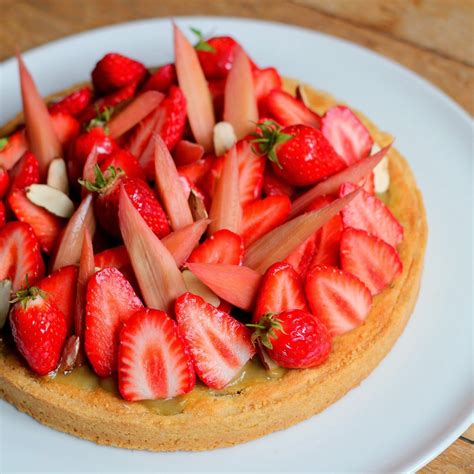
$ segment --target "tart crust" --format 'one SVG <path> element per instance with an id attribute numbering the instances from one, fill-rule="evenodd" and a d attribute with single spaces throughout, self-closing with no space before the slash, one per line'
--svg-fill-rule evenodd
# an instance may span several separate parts
<path id="1" fill-rule="evenodd" d="M 0 353 L 0 397 L 49 427 L 101 444 L 133 449 L 157 451 L 206 450 L 239 444 L 291 426 L 320 412 L 361 383 L 388 353 L 402 332 L 414 308 L 420 284 L 427 238 L 427 220 L 422 198 L 409 165 L 394 147 L 388 152 L 391 183 L 387 203 L 404 228 L 404 239 L 399 248 L 404 271 L 393 285 L 375 298 L 373 308 L 363 325 L 348 333 L 334 339 L 334 348 L 327 362 L 319 367 L 302 370 L 290 370 L 278 379 L 256 381 L 237 391 L 218 393 L 205 389 L 195 389 L 177 414 L 164 415 L 151 412 L 143 403 L 127 403 L 114 394 L 102 389 L 90 390 L 33 376 L 16 354 L 5 351 Z M 321 114 L 330 107 L 339 103 L 331 96 L 305 85 L 305 97 L 312 109 Z M 382 132 L 359 112 L 359 117 L 369 129 L 375 142 L 382 146 L 391 142 L 391 136 Z M 0 130 L 0 136 L 6 134 L 21 122 L 21 114 Z M 285 88 L 293 94 L 298 81 L 285 79 Z M 64 96 L 65 91 L 48 99 Z"/>

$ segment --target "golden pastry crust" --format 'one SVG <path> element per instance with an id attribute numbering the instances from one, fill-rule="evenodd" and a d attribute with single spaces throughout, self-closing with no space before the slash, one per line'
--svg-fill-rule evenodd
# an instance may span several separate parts
<path id="1" fill-rule="evenodd" d="M 200 388 L 194 390 L 182 406 L 180 413 L 169 415 L 153 413 L 143 404 L 126 402 L 106 390 L 86 390 L 82 388 L 32 376 L 18 357 L 8 352 L 0 353 L 0 396 L 47 426 L 105 445 L 155 451 L 206 450 L 239 444 L 291 426 L 320 412 L 360 384 L 388 353 L 402 332 L 414 308 L 420 284 L 427 238 L 427 222 L 421 194 L 407 162 L 394 148 L 388 153 L 391 182 L 389 193 L 389 207 L 404 227 L 404 239 L 399 248 L 404 269 L 402 274 L 391 287 L 375 298 L 371 312 L 362 326 L 334 340 L 334 348 L 327 362 L 320 367 L 304 370 L 290 370 L 278 379 L 255 382 L 237 391 L 218 393 Z M 329 95 L 305 86 L 306 95 L 312 107 L 320 114 L 338 102 Z M 380 131 L 362 115 L 358 114 L 370 131 L 375 141 L 382 146 L 390 142 L 392 137 Z M 285 80 L 285 87 L 293 93 L 297 81 Z M 10 123 L 3 130 L 11 129 L 14 123 Z"/>

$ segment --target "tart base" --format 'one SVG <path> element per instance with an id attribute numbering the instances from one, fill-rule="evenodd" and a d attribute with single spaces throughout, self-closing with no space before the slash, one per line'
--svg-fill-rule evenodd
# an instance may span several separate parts
<path id="1" fill-rule="evenodd" d="M 280 379 L 258 380 L 236 390 L 217 392 L 198 387 L 185 397 L 176 413 L 166 415 L 153 412 L 144 404 L 126 402 L 114 394 L 102 389 L 93 390 L 33 376 L 16 354 L 4 350 L 0 352 L 0 397 L 47 426 L 100 444 L 133 449 L 157 451 L 206 450 L 239 444 L 291 426 L 320 412 L 360 384 L 389 352 L 402 332 L 415 306 L 420 284 L 427 238 L 427 222 L 422 197 L 409 166 L 403 157 L 393 148 L 388 152 L 391 183 L 387 203 L 404 228 L 404 239 L 399 248 L 404 268 L 402 274 L 393 285 L 375 298 L 373 308 L 363 325 L 345 335 L 335 338 L 333 351 L 325 365 L 311 369 L 287 371 Z M 312 108 L 320 114 L 338 102 L 328 94 L 304 86 L 307 98 Z M 380 131 L 362 115 L 358 114 L 370 131 L 375 142 L 384 147 L 392 138 Z M 22 121 L 20 117 L 5 126 L 0 136 Z M 285 80 L 285 88 L 294 93 L 297 81 Z"/>

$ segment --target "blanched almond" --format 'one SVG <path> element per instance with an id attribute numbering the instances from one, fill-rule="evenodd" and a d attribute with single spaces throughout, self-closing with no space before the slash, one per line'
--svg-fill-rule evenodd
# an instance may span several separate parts
<path id="1" fill-rule="evenodd" d="M 74 205 L 70 198 L 61 191 L 48 185 L 42 184 L 33 184 L 26 188 L 26 196 L 31 202 L 47 210 L 58 217 L 69 218 L 74 212 Z"/>
<path id="2" fill-rule="evenodd" d="M 388 191 L 390 184 L 390 178 L 388 162 L 388 155 L 385 155 L 379 163 L 375 166 L 373 170 L 374 176 L 375 192 L 378 194 L 382 194 Z M 376 153 L 380 151 L 380 146 L 375 142 L 372 148 L 372 154 Z"/>
<path id="3" fill-rule="evenodd" d="M 68 196 L 69 193 L 69 186 L 67 172 L 66 164 L 63 158 L 55 158 L 50 164 L 48 170 L 47 185 L 59 190 Z"/>
<path id="4" fill-rule="evenodd" d="M 192 272 L 188 270 L 183 270 L 182 274 L 187 290 L 192 293 L 203 298 L 207 302 L 217 308 L 220 304 L 220 300 L 218 296 L 208 287 L 197 278 Z"/>
<path id="5" fill-rule="evenodd" d="M 0 282 L 0 330 L 5 324 L 8 316 L 10 305 L 11 289 L 12 287 L 11 280 L 6 279 L 1 281 Z"/>
<path id="6" fill-rule="evenodd" d="M 226 153 L 235 143 L 237 139 L 233 126 L 228 122 L 223 121 L 218 123 L 214 126 L 213 132 L 213 136 L 214 148 L 216 156 L 220 156 Z"/>

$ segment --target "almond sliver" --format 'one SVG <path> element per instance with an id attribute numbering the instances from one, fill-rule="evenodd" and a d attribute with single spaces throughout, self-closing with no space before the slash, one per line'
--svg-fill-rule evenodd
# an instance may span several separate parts
<path id="1" fill-rule="evenodd" d="M 50 164 L 48 170 L 47 185 L 57 189 L 67 195 L 69 194 L 69 186 L 67 173 L 66 162 L 61 158 L 55 158 Z"/>
<path id="2" fill-rule="evenodd" d="M 64 193 L 58 189 L 57 189 L 45 184 L 33 184 L 25 189 L 27 198 L 34 204 L 45 209 L 58 217 L 67 218 L 71 217 L 74 212 L 74 205 L 71 199 Z"/>

